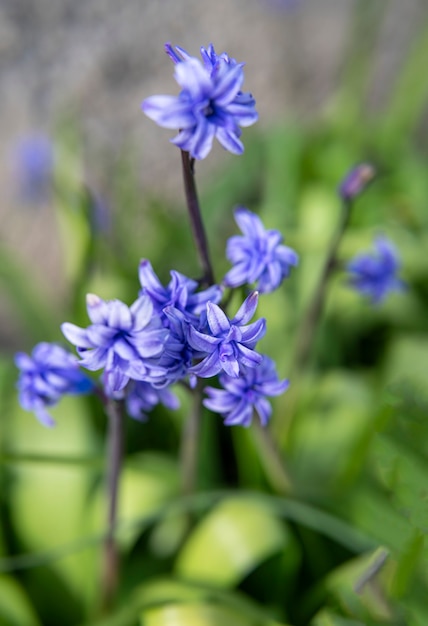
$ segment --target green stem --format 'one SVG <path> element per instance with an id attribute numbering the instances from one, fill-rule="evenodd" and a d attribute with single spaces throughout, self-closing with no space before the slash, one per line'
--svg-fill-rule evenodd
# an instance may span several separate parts
<path id="1" fill-rule="evenodd" d="M 184 426 L 182 433 L 180 455 L 181 477 L 181 487 L 183 495 L 190 495 L 196 490 L 198 457 L 198 445 L 200 437 L 200 426 L 203 407 L 202 400 L 203 393 L 202 388 L 203 381 L 199 380 L 193 392 L 193 404 L 191 412 Z"/>
<path id="2" fill-rule="evenodd" d="M 343 201 L 342 215 L 340 224 L 333 238 L 314 293 L 298 331 L 293 363 L 290 373 L 290 379 L 298 381 L 302 372 L 308 364 L 310 358 L 324 306 L 329 281 L 338 265 L 337 253 L 344 233 L 349 223 L 352 205 L 351 201 Z M 298 384 L 294 384 L 290 389 L 288 396 L 287 410 L 283 415 L 278 435 L 281 441 L 284 440 L 290 428 L 297 404 Z"/>
<path id="3" fill-rule="evenodd" d="M 117 524 L 117 514 L 120 474 L 123 454 L 124 429 L 123 408 L 123 402 L 110 399 L 106 405 L 108 420 L 107 451 L 107 496 L 108 500 L 107 511 L 106 533 L 103 545 L 101 591 L 101 605 L 104 613 L 113 606 L 117 591 L 119 580 L 119 557 L 117 544 L 115 538 L 115 528 Z"/>
<path id="4" fill-rule="evenodd" d="M 292 481 L 287 471 L 279 450 L 274 439 L 271 431 L 261 426 L 257 418 L 253 420 L 252 427 L 260 458 L 270 483 L 276 492 L 284 496 L 292 494 Z"/>

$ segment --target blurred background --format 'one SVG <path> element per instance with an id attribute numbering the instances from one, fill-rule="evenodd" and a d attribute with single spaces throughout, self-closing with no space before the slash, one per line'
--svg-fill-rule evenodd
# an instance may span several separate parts
<path id="1" fill-rule="evenodd" d="M 0 0 L 0 625 L 11 626 L 190 626 L 426 626 L 428 619 L 427 477 L 428 473 L 428 175 L 428 3 L 424 0 L 164 0 L 157 2 L 130 0 Z M 291 383 L 290 391 L 275 400 L 271 429 L 292 480 L 293 491 L 284 497 L 254 429 L 224 428 L 220 417 L 204 411 L 196 499 L 187 502 L 180 489 L 179 447 L 191 401 L 180 389 L 181 409 L 173 413 L 159 406 L 145 425 L 128 420 L 120 505 L 122 574 L 118 604 L 111 617 L 99 617 L 99 552 L 103 533 L 105 416 L 97 398 L 65 398 L 52 412 L 58 427 L 48 431 L 17 405 L 15 351 L 30 351 L 37 341 L 63 341 L 59 326 L 65 320 L 86 327 L 85 293 L 132 303 L 138 290 L 138 260 L 148 258 L 164 284 L 171 269 L 197 277 L 198 264 L 185 215 L 179 151 L 168 141 L 175 133 L 159 128 L 141 113 L 141 101 L 153 94 L 178 94 L 171 62 L 162 49 L 167 40 L 197 56 L 200 48 L 212 42 L 217 50 L 246 63 L 244 90 L 253 92 L 261 121 L 243 131 L 244 155 L 238 158 L 215 146 L 208 159 L 196 165 L 197 184 L 218 278 L 230 268 L 223 255 L 227 238 L 237 232 L 231 209 L 241 203 L 259 214 L 268 228 L 279 229 L 301 259 L 282 289 L 261 299 L 258 313 L 268 318 L 268 332 L 261 349 L 276 360 L 281 379 L 290 374 L 298 329 L 316 286 L 341 210 L 337 186 L 354 164 L 369 161 L 378 172 L 375 180 L 356 203 L 339 251 L 340 268 L 355 254 L 371 249 L 374 237 L 383 232 L 397 247 L 407 288 L 376 308 L 350 288 L 342 271 L 331 279 L 309 364 Z M 190 532 L 181 512 L 190 513 L 193 523 Z"/>

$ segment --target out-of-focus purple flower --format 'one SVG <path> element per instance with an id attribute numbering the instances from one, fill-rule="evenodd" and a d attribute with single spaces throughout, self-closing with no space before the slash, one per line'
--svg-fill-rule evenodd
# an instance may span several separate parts
<path id="1" fill-rule="evenodd" d="M 362 193 L 368 185 L 374 178 L 376 174 L 375 168 L 371 164 L 363 163 L 356 166 L 350 170 L 341 183 L 339 187 L 339 194 L 342 199 L 349 202 Z"/>
<path id="2" fill-rule="evenodd" d="M 243 206 L 235 210 L 235 219 L 244 236 L 234 236 L 228 239 L 226 251 L 227 257 L 234 265 L 225 276 L 223 281 L 226 286 L 233 287 L 256 283 L 255 287 L 262 293 L 267 293 L 276 289 L 289 274 L 292 266 L 298 265 L 298 255 L 294 250 L 282 244 L 283 236 L 276 230 L 266 230 L 260 218 Z"/>
<path id="3" fill-rule="evenodd" d="M 25 137 L 18 142 L 15 148 L 13 157 L 15 174 L 17 181 L 17 189 L 19 198 L 26 203 L 35 205 L 44 203 L 49 200 L 52 189 L 53 163 L 53 147 L 48 137 L 40 134 L 36 134 Z"/>
<path id="4" fill-rule="evenodd" d="M 257 367 L 249 369 L 244 367 L 239 378 L 232 378 L 224 374 L 218 377 L 223 389 L 219 389 L 206 386 L 205 391 L 209 397 L 202 402 L 209 409 L 222 415 L 225 419 L 225 425 L 239 425 L 247 427 L 251 424 L 254 410 L 258 413 L 262 426 L 266 426 L 271 416 L 272 406 L 265 396 L 276 396 L 282 394 L 289 386 L 289 380 L 279 380 L 277 374 L 274 362 L 264 355 L 262 362 Z"/>
<path id="5" fill-rule="evenodd" d="M 148 295 L 152 302 L 155 312 L 162 316 L 165 325 L 169 327 L 168 319 L 163 314 L 164 307 L 173 307 L 184 313 L 195 322 L 200 315 L 205 309 L 207 302 L 211 301 L 217 304 L 220 300 L 222 295 L 222 288 L 216 285 L 210 287 L 202 291 L 197 292 L 198 286 L 197 282 L 176 271 L 171 271 L 171 280 L 167 286 L 163 286 L 153 269 L 150 261 L 145 259 L 140 262 L 139 271 L 139 277 L 142 288 L 141 295 Z"/>
<path id="6" fill-rule="evenodd" d="M 252 292 L 241 306 L 234 318 L 230 320 L 218 305 L 211 303 L 207 303 L 207 333 L 203 333 L 190 326 L 189 328 L 188 341 L 191 347 L 202 355 L 206 355 L 201 362 L 191 368 L 191 372 L 202 378 L 207 378 L 215 375 L 223 370 L 228 375 L 235 378 L 239 376 L 243 366 L 253 368 L 260 364 L 263 357 L 254 350 L 257 341 L 264 336 L 266 329 L 266 323 L 263 318 L 249 325 L 248 323 L 255 313 L 258 300 L 258 292 Z"/>
<path id="7" fill-rule="evenodd" d="M 140 421 L 147 421 L 147 413 L 151 411 L 154 407 L 160 403 L 169 409 L 174 410 L 179 409 L 180 403 L 176 395 L 169 388 L 155 388 L 150 383 L 139 381 L 133 381 L 127 390 L 125 401 L 128 414 L 133 418 Z"/>
<path id="8" fill-rule="evenodd" d="M 249 126 L 257 121 L 258 115 L 255 109 L 255 101 L 251 94 L 242 92 L 241 88 L 244 80 L 243 64 L 229 58 L 225 53 L 217 55 L 212 44 L 207 49 L 201 48 L 202 62 L 191 56 L 184 49 L 166 44 L 166 51 L 175 64 L 175 79 L 182 89 L 178 96 L 159 95 L 147 98 L 142 105 L 144 113 L 162 127 L 179 130 L 178 135 L 171 141 L 181 149 L 190 153 L 192 157 L 199 160 L 205 158 L 210 151 L 215 137 L 225 149 L 235 154 L 242 154 L 245 148 L 239 138 L 241 134 L 241 127 Z"/>
<path id="9" fill-rule="evenodd" d="M 15 355 L 15 362 L 20 371 L 20 375 L 17 385 L 19 392 L 19 402 L 24 409 L 34 412 L 38 420 L 45 426 L 52 427 L 55 423 L 46 408 L 54 405 L 66 394 L 85 394 L 91 392 L 94 388 L 94 384 L 79 368 L 79 363 L 76 357 L 57 344 L 43 342 L 36 345 L 33 350 L 31 356 L 20 352 Z"/>
<path id="10" fill-rule="evenodd" d="M 375 239 L 373 252 L 357 255 L 347 266 L 348 273 L 350 274 L 350 284 L 358 291 L 362 294 L 371 298 L 373 304 L 377 304 L 384 300 L 390 291 L 404 290 L 405 284 L 402 280 L 398 278 L 398 274 L 401 264 L 395 247 L 385 236 L 380 236 Z"/>
<path id="11" fill-rule="evenodd" d="M 154 383 L 164 378 L 166 372 L 158 363 L 158 359 L 164 348 L 168 335 L 168 330 L 163 328 L 159 317 L 153 314 L 153 306 L 149 296 L 141 296 L 130 307 L 117 300 L 105 301 L 93 294 L 87 294 L 87 308 L 89 317 L 92 323 L 88 328 L 83 329 L 73 324 L 64 323 L 61 328 L 66 338 L 77 347 L 77 352 L 81 358 L 80 365 L 92 371 L 104 369 L 103 379 L 107 396 L 112 396 L 123 389 L 130 379 Z"/>

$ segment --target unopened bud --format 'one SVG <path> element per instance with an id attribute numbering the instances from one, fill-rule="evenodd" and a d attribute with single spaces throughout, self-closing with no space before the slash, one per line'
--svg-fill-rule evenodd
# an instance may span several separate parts
<path id="1" fill-rule="evenodd" d="M 372 181 L 376 174 L 375 168 L 371 164 L 363 163 L 354 167 L 345 177 L 339 187 L 339 193 L 342 199 L 346 201 L 352 200 L 363 192 L 369 183 Z"/>

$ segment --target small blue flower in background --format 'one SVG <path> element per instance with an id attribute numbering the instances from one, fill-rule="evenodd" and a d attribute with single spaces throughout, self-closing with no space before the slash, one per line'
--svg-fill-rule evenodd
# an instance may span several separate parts
<path id="1" fill-rule="evenodd" d="M 289 386 L 289 380 L 278 380 L 274 362 L 264 355 L 261 364 L 251 369 L 243 367 L 240 378 L 232 378 L 224 374 L 218 377 L 223 389 L 219 389 L 206 386 L 205 391 L 209 397 L 202 402 L 207 408 L 222 415 L 225 419 L 225 425 L 239 425 L 247 427 L 251 424 L 254 410 L 258 413 L 262 426 L 266 426 L 271 416 L 272 408 L 265 396 L 276 396 L 282 394 Z"/>
<path id="2" fill-rule="evenodd" d="M 18 198 L 28 204 L 37 205 L 46 202 L 50 199 L 52 188 L 53 166 L 53 148 L 49 138 L 41 134 L 34 134 L 21 139 L 15 146 L 13 157 L 17 188 Z"/>
<path id="3" fill-rule="evenodd" d="M 371 298 L 373 304 L 377 304 L 383 301 L 391 291 L 404 290 L 405 284 L 397 275 L 401 265 L 395 246 L 384 236 L 375 238 L 374 251 L 358 255 L 348 263 L 347 270 L 350 275 L 350 284 L 358 291 L 362 294 Z"/>
<path id="4" fill-rule="evenodd" d="M 38 420 L 45 426 L 52 427 L 55 423 L 46 408 L 54 405 L 66 394 L 85 394 L 91 392 L 94 388 L 94 384 L 79 368 L 78 359 L 59 345 L 43 342 L 35 346 L 30 357 L 25 353 L 16 353 L 15 358 L 15 364 L 19 368 L 20 373 L 17 385 L 19 392 L 19 402 L 24 409 L 34 412 Z"/>
<path id="5" fill-rule="evenodd" d="M 262 362 L 262 356 L 253 350 L 257 341 L 263 337 L 266 331 L 266 321 L 261 319 L 251 324 L 247 324 L 255 312 L 258 301 L 258 292 L 252 292 L 241 306 L 234 318 L 230 320 L 218 305 L 211 303 L 207 303 L 207 332 L 203 333 L 190 326 L 189 328 L 188 341 L 191 347 L 204 358 L 199 363 L 191 368 L 191 372 L 202 378 L 212 377 L 222 371 L 235 378 L 239 376 L 243 366 L 254 368 Z"/>
<path id="6" fill-rule="evenodd" d="M 262 293 L 267 293 L 277 289 L 282 282 L 289 274 L 292 266 L 298 265 L 298 255 L 294 250 L 282 244 L 284 237 L 276 230 L 266 230 L 259 217 L 244 207 L 235 210 L 235 219 L 244 236 L 233 236 L 227 241 L 226 256 L 235 265 L 225 276 L 223 281 L 226 286 L 235 287 L 247 284 L 255 284 L 255 288 Z"/>
<path id="7" fill-rule="evenodd" d="M 180 405 L 178 398 L 167 388 L 158 389 L 154 387 L 149 383 L 138 381 L 132 381 L 127 390 L 125 401 L 128 414 L 133 418 L 139 421 L 146 421 L 147 417 L 147 413 L 151 411 L 156 405 L 161 404 L 172 410 L 178 409 Z"/>
<path id="8" fill-rule="evenodd" d="M 241 89 L 244 79 L 243 64 L 229 58 L 225 53 L 217 56 L 211 44 L 208 49 L 202 48 L 201 53 L 203 61 L 191 56 L 181 48 L 174 48 L 168 43 L 165 50 L 175 64 L 175 79 L 182 89 L 178 96 L 160 95 L 147 98 L 142 105 L 144 113 L 162 127 L 176 129 L 180 132 L 171 142 L 198 160 L 204 159 L 210 151 L 215 137 L 225 149 L 235 154 L 242 154 L 245 148 L 239 138 L 241 134 L 241 127 L 249 126 L 257 121 L 258 115 L 255 109 L 255 101 L 250 93 L 243 93 Z"/>
<path id="9" fill-rule="evenodd" d="M 81 358 L 80 365 L 91 371 L 104 369 L 103 378 L 106 395 L 112 396 L 124 389 L 130 379 L 154 383 L 163 380 L 166 372 L 158 363 L 158 358 L 161 354 L 168 336 L 168 330 L 163 327 L 159 317 L 153 314 L 153 306 L 149 297 L 142 296 L 130 307 L 117 300 L 105 301 L 93 294 L 88 294 L 87 299 L 88 315 L 92 323 L 86 330 L 70 323 L 63 323 L 61 329 L 66 338 L 77 347 L 77 352 Z"/>

